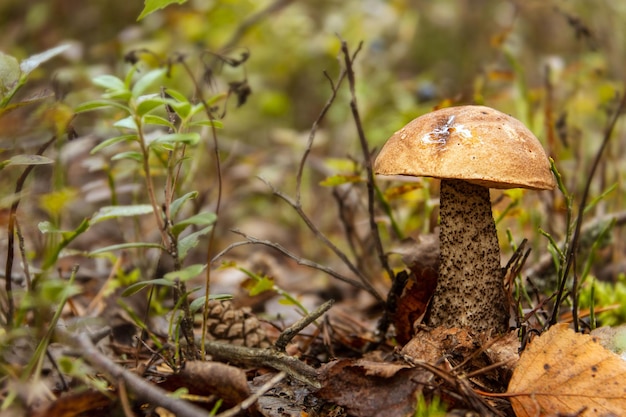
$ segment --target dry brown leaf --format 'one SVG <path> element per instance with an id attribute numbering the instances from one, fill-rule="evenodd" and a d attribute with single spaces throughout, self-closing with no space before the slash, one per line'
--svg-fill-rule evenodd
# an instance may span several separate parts
<path id="1" fill-rule="evenodd" d="M 170 375 L 163 381 L 159 385 L 163 388 L 170 391 L 174 391 L 179 388 L 183 387 L 187 389 L 191 395 L 208 397 L 212 396 L 222 400 L 225 407 L 228 408 L 233 407 L 247 398 L 250 394 L 250 390 L 248 385 L 245 371 L 239 368 L 218 362 L 204 361 L 188 361 L 180 372 Z M 256 406 L 249 410 L 252 415 L 257 415 L 256 410 Z"/>
<path id="2" fill-rule="evenodd" d="M 381 363 L 364 360 L 343 359 L 328 363 L 321 368 L 321 376 L 322 388 L 316 393 L 319 397 L 344 407 L 348 414 L 357 417 L 398 417 L 414 415 L 415 396 L 432 378 L 432 374 L 419 368 L 412 368 L 403 364 Z"/>
<path id="3" fill-rule="evenodd" d="M 567 324 L 558 324 L 532 342 L 528 348 L 523 352 L 510 382 L 507 394 L 511 395 L 511 402 L 517 417 L 530 417 L 572 414 L 586 417 L 591 416 L 626 416 L 626 362 L 618 356 L 602 347 L 594 337 L 569 330 Z"/>

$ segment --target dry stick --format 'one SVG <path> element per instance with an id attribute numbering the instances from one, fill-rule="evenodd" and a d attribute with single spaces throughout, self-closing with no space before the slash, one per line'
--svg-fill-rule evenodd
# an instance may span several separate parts
<path id="1" fill-rule="evenodd" d="M 347 74 L 346 68 L 343 68 L 335 83 L 325 71 L 324 74 L 331 86 L 331 94 L 311 128 L 306 147 L 300 162 L 296 178 L 296 196 L 295 200 L 280 192 L 267 181 L 262 178 L 259 178 L 267 185 L 271 188 L 274 195 L 282 199 L 294 209 L 314 235 L 319 239 L 359 278 L 362 284 L 357 287 L 364 289 L 378 300 L 383 302 L 383 298 L 371 284 L 366 276 L 349 260 L 347 256 L 324 235 L 315 225 L 306 214 L 302 208 L 301 199 L 301 185 L 304 168 L 309 155 L 311 151 L 315 136 L 319 125 L 336 99 L 338 89 Z"/>
<path id="2" fill-rule="evenodd" d="M 266 383 L 259 388 L 256 392 L 236 406 L 217 415 L 214 417 L 233 417 L 237 415 L 242 411 L 246 410 L 268 391 L 285 378 L 287 374 L 283 370 L 274 376 Z"/>
<path id="3" fill-rule="evenodd" d="M 344 67 L 339 75 L 336 83 L 332 80 L 328 74 L 324 71 L 324 75 L 330 83 L 331 89 L 331 94 L 312 126 L 309 133 L 306 147 L 300 162 L 296 178 L 296 202 L 299 206 L 301 203 L 301 185 L 304 168 L 309 155 L 311 151 L 317 130 L 319 125 L 333 104 L 336 98 L 338 89 L 340 86 L 346 75 L 346 71 Z"/>
<path id="4" fill-rule="evenodd" d="M 7 299 L 6 324 L 8 328 L 13 326 L 13 317 L 15 308 L 12 291 L 12 269 L 14 257 L 15 229 L 15 225 L 18 207 L 21 200 L 19 196 L 23 188 L 25 182 L 30 172 L 34 169 L 35 165 L 29 165 L 23 172 L 18 179 L 16 183 L 15 194 L 17 196 L 10 209 L 9 218 L 7 229 L 8 235 L 8 239 L 7 258 L 5 266 L 5 288 Z M 54 136 L 46 142 L 37 150 L 36 155 L 42 155 L 49 146 L 58 138 Z"/>
<path id="5" fill-rule="evenodd" d="M 389 265 L 382 244 L 377 224 L 375 218 L 374 206 L 375 200 L 374 178 L 370 153 L 367 140 L 363 129 L 357 104 L 357 97 L 355 91 L 355 76 L 353 68 L 353 63 L 356 56 L 364 43 L 360 42 L 354 54 L 351 56 L 346 42 L 341 40 L 341 48 L 343 55 L 348 78 L 351 96 L 350 106 L 353 118 L 355 122 L 360 143 L 363 154 L 364 162 L 367 174 L 367 184 L 368 206 L 370 228 L 374 239 L 376 249 L 381 265 L 388 275 L 393 280 L 394 274 Z"/>
<path id="6" fill-rule="evenodd" d="M 300 265 L 319 270 L 333 277 L 363 290 L 368 291 L 368 288 L 360 281 L 345 276 L 333 270 L 333 269 L 300 257 L 290 252 L 280 244 L 266 240 L 261 240 L 246 234 L 236 229 L 230 229 L 234 233 L 242 236 L 248 241 L 236 242 L 230 245 L 214 257 L 211 262 L 215 262 L 218 259 L 223 256 L 231 250 L 237 247 L 250 244 L 261 244 L 272 248 L 282 253 L 293 260 Z"/>
<path id="7" fill-rule="evenodd" d="M 304 211 L 299 203 L 293 200 L 289 197 L 275 188 L 268 182 L 261 178 L 261 180 L 271 188 L 274 195 L 280 198 L 292 207 L 301 218 L 316 237 L 320 240 L 339 257 L 342 261 L 360 280 L 358 287 L 364 289 L 379 301 L 383 301 L 383 297 L 378 292 L 372 285 L 367 278 L 348 258 L 345 254 L 325 236 L 314 224 Z"/>
<path id="8" fill-rule="evenodd" d="M 275 348 L 284 352 L 287 345 L 297 334 L 314 321 L 321 316 L 332 307 L 335 301 L 331 299 L 317 308 L 317 309 L 306 316 L 297 321 L 286 329 L 282 331 L 276 342 L 274 344 Z"/>
<path id="9" fill-rule="evenodd" d="M 363 257 L 359 256 L 357 249 L 356 241 L 358 241 L 362 249 L 363 245 L 363 241 L 358 236 L 355 229 L 353 221 L 349 218 L 348 213 L 350 212 L 350 208 L 344 203 L 344 197 L 348 195 L 353 188 L 352 187 L 340 195 L 339 186 L 332 189 L 332 194 L 337 204 L 339 217 L 341 222 L 344 226 L 344 234 L 351 253 L 356 260 L 357 266 L 360 270 L 364 269 L 362 259 Z"/>
<path id="10" fill-rule="evenodd" d="M 66 344 L 81 352 L 81 357 L 99 372 L 105 374 L 110 383 L 115 384 L 121 380 L 125 383 L 130 390 L 134 392 L 137 397 L 142 400 L 167 409 L 174 413 L 179 417 L 194 417 L 206 415 L 206 411 L 194 405 L 183 400 L 170 397 L 168 392 L 159 387 L 148 382 L 136 374 L 118 365 L 101 353 L 93 344 L 88 334 L 84 333 L 74 334 L 67 331 L 57 326 L 55 332 L 60 339 Z"/>
<path id="11" fill-rule="evenodd" d="M 17 218 L 15 218 L 16 233 L 18 238 L 19 250 L 22 262 L 26 283 L 26 288 L 29 292 L 31 289 L 31 285 L 32 281 L 29 266 L 29 261 L 26 254 L 25 243 L 23 234 L 22 234 L 19 222 Z"/>
<path id="12" fill-rule="evenodd" d="M 624 92 L 617 108 L 605 131 L 603 140 L 600 147 L 597 152 L 587 179 L 580 203 L 575 229 L 570 246 L 568 248 L 565 266 L 562 275 L 559 289 L 558 289 L 554 306 L 549 324 L 553 325 L 557 323 L 559 314 L 559 310 L 565 290 L 565 283 L 571 267 L 575 260 L 580 237 L 584 212 L 592 180 L 599 165 L 602 156 L 609 142 L 618 119 L 622 112 L 626 106 L 626 90 Z M 573 289 L 573 301 L 572 312 L 575 329 L 578 332 L 578 301 L 577 292 L 578 276 L 574 272 Z"/>
<path id="13" fill-rule="evenodd" d="M 210 341 L 205 341 L 205 349 L 208 354 L 217 359 L 228 362 L 254 366 L 263 366 L 286 372 L 290 376 L 297 380 L 315 388 L 320 388 L 321 384 L 318 380 L 318 373 L 316 369 L 301 361 L 297 358 L 272 349 L 254 348 L 249 347 L 232 345 L 224 342 Z"/>

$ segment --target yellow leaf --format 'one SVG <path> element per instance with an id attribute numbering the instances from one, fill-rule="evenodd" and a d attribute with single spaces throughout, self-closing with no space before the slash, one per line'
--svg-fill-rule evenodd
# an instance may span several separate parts
<path id="1" fill-rule="evenodd" d="M 566 415 L 589 416 L 626 415 L 626 362 L 617 355 L 602 347 L 595 337 L 574 332 L 565 324 L 559 324 L 551 328 L 534 341 L 530 345 L 522 354 L 510 382 L 507 394 L 511 396 L 511 402 L 517 417 L 524 417 Z"/>

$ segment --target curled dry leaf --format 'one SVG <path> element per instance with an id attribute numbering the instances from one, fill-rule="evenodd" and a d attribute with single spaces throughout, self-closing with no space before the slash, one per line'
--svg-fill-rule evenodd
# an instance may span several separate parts
<path id="1" fill-rule="evenodd" d="M 250 392 L 247 382 L 246 374 L 243 370 L 236 367 L 217 362 L 193 361 L 188 361 L 185 365 L 184 369 L 179 372 L 168 377 L 165 381 L 160 384 L 163 388 L 173 391 L 181 387 L 187 388 L 190 394 L 209 397 L 214 395 L 216 399 L 221 399 L 226 407 L 232 407 L 238 404 L 250 396 Z M 256 415 L 256 410 L 252 409 L 251 413 Z"/>
<path id="2" fill-rule="evenodd" d="M 388 296 L 388 307 L 391 320 L 396 330 L 396 339 L 400 345 L 406 344 L 415 335 L 414 327 L 416 322 L 421 319 L 427 309 L 428 304 L 435 290 L 437 282 L 439 258 L 439 237 L 434 234 L 420 235 L 416 240 L 410 238 L 405 240 L 391 252 L 402 254 L 402 259 L 412 273 L 408 276 L 400 274 L 396 276 L 395 280 L 402 280 L 402 282 L 395 282 Z M 389 300 L 394 300 L 390 304 Z"/>
<path id="3" fill-rule="evenodd" d="M 513 409 L 518 417 L 527 417 L 561 415 L 594 416 L 626 416 L 626 363 L 620 357 L 601 346 L 594 337 L 573 332 L 566 324 L 558 324 L 531 343 L 529 347 L 523 352 L 511 379 L 507 393 L 511 398 Z"/>
<path id="4" fill-rule="evenodd" d="M 407 365 L 368 361 L 363 359 L 359 360 L 343 359 L 324 365 L 321 369 L 322 388 L 316 393 L 319 397 L 344 407 L 350 415 L 358 417 L 374 416 L 381 417 L 393 417 L 413 415 L 414 409 L 415 396 L 432 378 L 432 374 L 419 368 L 412 368 Z"/>

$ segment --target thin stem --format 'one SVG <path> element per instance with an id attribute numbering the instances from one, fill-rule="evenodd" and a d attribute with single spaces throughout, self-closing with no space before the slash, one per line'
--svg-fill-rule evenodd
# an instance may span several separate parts
<path id="1" fill-rule="evenodd" d="M 274 195 L 280 198 L 288 204 L 294 209 L 314 235 L 320 240 L 359 278 L 362 283 L 359 287 L 364 288 L 379 301 L 384 301 L 383 297 L 378 292 L 369 281 L 367 277 L 350 261 L 345 253 L 344 253 L 322 233 L 304 211 L 301 205 L 283 193 L 274 188 L 270 183 L 261 178 L 261 180 L 271 188 Z"/>
<path id="2" fill-rule="evenodd" d="M 12 269 L 14 258 L 15 232 L 16 217 L 20 201 L 20 195 L 26 180 L 29 175 L 35 167 L 35 165 L 28 165 L 20 176 L 17 181 L 15 191 L 16 199 L 12 204 L 10 210 L 7 228 L 8 243 L 7 252 L 7 258 L 5 266 L 5 288 L 7 299 L 6 323 L 9 328 L 13 326 L 13 317 L 15 308 L 12 291 Z M 37 150 L 36 155 L 42 155 L 49 146 L 58 138 L 54 136 L 46 142 Z"/>
<path id="3" fill-rule="evenodd" d="M 324 118 L 334 102 L 336 98 L 338 89 L 340 86 L 346 75 L 346 70 L 344 67 L 338 77 L 337 82 L 333 82 L 328 73 L 324 72 L 324 75 L 330 83 L 331 89 L 331 94 L 312 126 L 309 133 L 307 144 L 299 165 L 296 177 L 296 201 L 297 205 L 301 205 L 301 185 L 304 168 L 307 160 L 312 148 L 318 126 Z"/>
<path id="4" fill-rule="evenodd" d="M 560 286 L 557 293 L 554 306 L 549 324 L 553 325 L 557 323 L 558 319 L 560 305 L 564 296 L 566 279 L 572 266 L 575 262 L 575 258 L 579 243 L 586 203 L 588 198 L 592 180 L 598 168 L 605 149 L 606 149 L 611 138 L 618 119 L 626 107 L 626 90 L 622 95 L 621 99 L 605 131 L 602 143 L 596 154 L 590 171 L 585 186 L 579 206 L 575 229 L 572 238 L 571 243 L 567 248 L 566 260 L 564 268 L 561 275 Z M 572 311 L 575 330 L 578 331 L 578 310 L 577 283 L 577 276 L 575 273 L 573 286 L 574 296 Z"/>
<path id="5" fill-rule="evenodd" d="M 363 153 L 363 159 L 367 175 L 367 199 L 370 228 L 380 263 L 383 268 L 387 273 L 390 279 L 393 279 L 394 274 L 389 265 L 382 244 L 378 227 L 375 218 L 375 185 L 371 157 L 368 144 L 362 124 L 358 108 L 355 87 L 356 82 L 353 67 L 353 61 L 363 45 L 361 41 L 353 55 L 350 55 L 346 41 L 341 41 L 341 48 L 344 58 L 345 68 L 348 77 L 351 96 L 350 106 L 357 131 L 361 148 Z"/>

